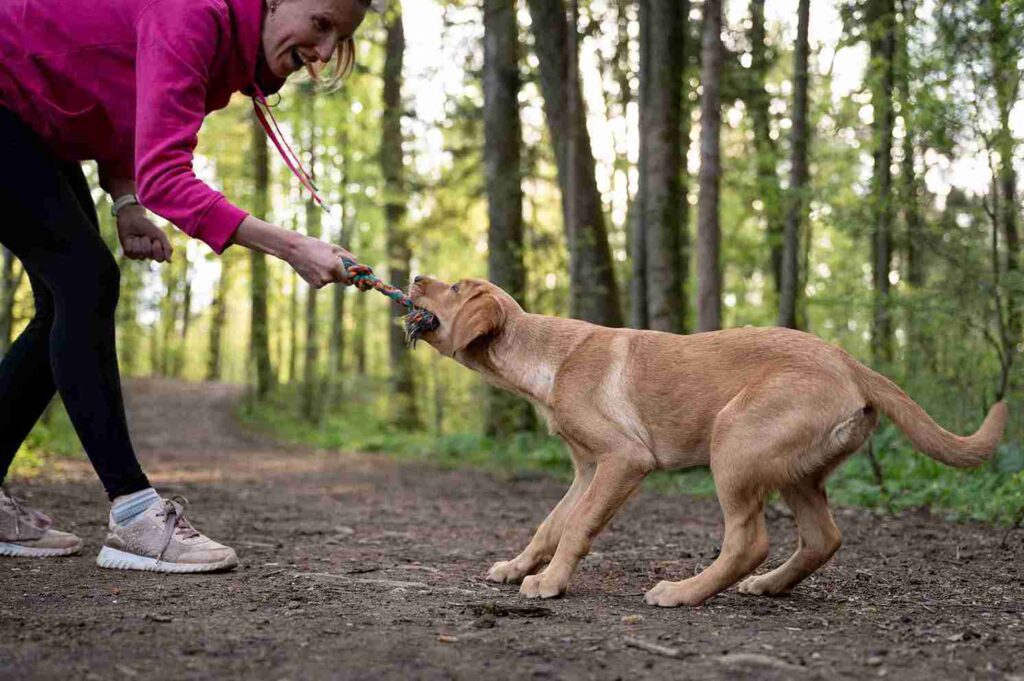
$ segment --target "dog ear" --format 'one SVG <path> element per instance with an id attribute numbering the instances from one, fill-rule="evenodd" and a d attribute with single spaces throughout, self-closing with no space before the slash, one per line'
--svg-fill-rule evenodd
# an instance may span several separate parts
<path id="1" fill-rule="evenodd" d="M 505 319 L 504 311 L 494 296 L 489 294 L 484 294 L 465 304 L 456 317 L 452 326 L 452 354 L 464 350 L 473 342 L 483 336 L 496 332 L 503 326 Z"/>

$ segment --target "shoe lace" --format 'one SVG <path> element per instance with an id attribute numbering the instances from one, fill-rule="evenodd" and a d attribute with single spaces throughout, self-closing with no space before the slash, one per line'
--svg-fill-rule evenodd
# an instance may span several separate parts
<path id="1" fill-rule="evenodd" d="M 26 505 L 19 499 L 8 493 L 6 489 L 0 487 L 0 501 L 4 501 L 13 509 L 15 538 L 21 537 L 21 530 L 25 525 L 36 531 L 47 529 L 52 524 L 52 520 L 49 516 Z"/>
<path id="2" fill-rule="evenodd" d="M 161 561 L 175 534 L 181 539 L 188 539 L 201 536 L 200 532 L 194 528 L 185 516 L 185 509 L 189 503 L 186 497 L 179 495 L 167 499 L 162 499 L 162 508 L 160 514 L 164 516 L 165 522 L 163 546 L 156 559 Z"/>

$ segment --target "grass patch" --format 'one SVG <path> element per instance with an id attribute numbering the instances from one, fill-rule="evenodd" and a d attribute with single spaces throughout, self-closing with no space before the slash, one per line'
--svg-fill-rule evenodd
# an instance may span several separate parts
<path id="1" fill-rule="evenodd" d="M 242 407 L 241 419 L 283 441 L 330 450 L 388 453 L 402 458 L 429 461 L 447 468 L 470 466 L 511 475 L 534 471 L 570 480 L 572 469 L 569 455 L 560 439 L 540 433 L 520 433 L 507 438 L 491 438 L 478 433 L 437 434 L 421 430 L 403 430 L 390 421 L 386 403 L 346 402 L 345 411 L 327 414 L 316 424 L 299 418 L 295 396 L 283 390 L 266 402 Z M 999 524 L 1013 523 L 1024 509 L 1024 450 L 1018 442 L 1003 443 L 991 461 L 972 471 L 952 469 L 912 450 L 903 436 L 891 423 L 886 423 L 874 436 L 874 450 L 882 472 L 881 487 L 866 453 L 856 454 L 832 475 L 827 486 L 832 502 L 893 511 L 924 507 L 940 511 L 955 520 L 977 520 Z M 712 478 L 706 466 L 682 471 L 660 472 L 652 476 L 649 484 L 660 491 L 709 496 L 715 493 Z"/>
<path id="2" fill-rule="evenodd" d="M 9 471 L 11 475 L 24 478 L 35 476 L 44 467 L 47 460 L 54 458 L 74 458 L 82 455 L 82 447 L 61 401 L 57 398 L 50 406 L 45 416 L 34 427 L 20 448 Z"/>

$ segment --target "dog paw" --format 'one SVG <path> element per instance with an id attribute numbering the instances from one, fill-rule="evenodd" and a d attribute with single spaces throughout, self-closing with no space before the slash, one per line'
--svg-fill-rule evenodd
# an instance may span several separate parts
<path id="1" fill-rule="evenodd" d="M 553 598 L 558 597 L 564 594 L 567 587 L 566 583 L 560 583 L 550 577 L 546 577 L 544 573 L 536 575 L 531 575 L 524 578 L 520 590 L 520 595 L 530 598 Z"/>
<path id="2" fill-rule="evenodd" d="M 645 601 L 648 605 L 662 607 L 676 607 L 681 605 L 698 606 L 702 604 L 705 599 L 700 596 L 684 582 L 661 581 L 645 595 Z"/>
<path id="3" fill-rule="evenodd" d="M 487 581 L 498 583 L 520 583 L 524 577 L 528 575 L 530 571 L 514 560 L 508 561 L 500 561 L 496 563 L 491 567 L 486 576 Z"/>
<path id="4" fill-rule="evenodd" d="M 738 587 L 738 591 L 743 594 L 754 595 L 785 595 L 789 590 L 779 588 L 770 577 L 767 573 L 766 575 L 753 576 L 749 577 L 740 583 Z"/>

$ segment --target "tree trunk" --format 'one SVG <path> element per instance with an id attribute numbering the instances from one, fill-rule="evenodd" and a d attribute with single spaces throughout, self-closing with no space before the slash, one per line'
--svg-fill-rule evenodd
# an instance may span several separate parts
<path id="1" fill-rule="evenodd" d="M 185 365 L 188 334 L 192 319 L 191 307 L 192 303 L 192 266 L 186 255 L 184 255 L 185 265 L 183 280 L 183 296 L 181 314 L 180 342 L 175 358 L 175 364 L 174 377 L 180 377 L 184 371 Z"/>
<path id="2" fill-rule="evenodd" d="M 355 369 L 356 376 L 365 377 L 368 371 L 368 339 L 367 326 L 369 319 L 367 312 L 367 295 L 355 295 L 353 305 L 352 315 L 353 337 L 353 346 Z"/>
<path id="3" fill-rule="evenodd" d="M 766 85 L 770 64 L 766 39 L 764 7 L 766 0 L 751 0 L 751 26 L 750 33 L 752 86 L 746 102 L 750 112 L 754 137 L 757 196 L 762 201 L 770 259 L 770 267 L 776 294 L 782 294 L 782 267 L 784 232 L 784 210 L 782 202 L 782 193 L 777 170 L 779 158 L 778 144 L 771 137 L 770 97 Z M 806 57 L 804 61 L 806 72 Z"/>
<path id="4" fill-rule="evenodd" d="M 578 78 L 578 65 L 574 58 L 577 41 L 575 25 L 570 28 L 563 0 L 527 0 L 532 20 L 547 127 L 554 145 L 563 205 L 563 216 L 570 253 L 570 316 L 608 326 L 622 326 L 622 317 L 611 254 L 608 243 L 602 201 L 596 184 L 595 167 Z"/>
<path id="5" fill-rule="evenodd" d="M 690 3 L 677 0 L 640 0 L 641 51 L 639 108 L 640 113 L 639 199 L 634 207 L 634 254 L 642 260 L 645 282 L 635 284 L 646 304 L 646 314 L 641 317 L 634 313 L 634 322 L 644 321 L 647 328 L 676 333 L 683 332 L 686 313 L 684 289 L 685 273 L 684 251 L 686 242 L 683 218 L 686 208 L 682 183 L 683 165 L 682 113 L 685 27 Z"/>
<path id="6" fill-rule="evenodd" d="M 289 363 L 288 384 L 297 384 L 298 380 L 299 329 L 299 285 L 300 279 L 297 273 L 293 270 L 291 276 L 291 287 L 289 303 Z"/>
<path id="7" fill-rule="evenodd" d="M 722 23 L 722 0 L 705 0 L 701 78 L 702 91 L 701 102 L 701 160 L 699 177 L 698 230 L 697 236 L 698 331 L 720 330 L 722 321 L 722 275 L 720 259 L 719 195 L 721 175 L 720 142 L 721 113 L 720 90 L 724 53 L 721 37 Z"/>
<path id="8" fill-rule="evenodd" d="M 1013 161 L 1016 151 L 1016 143 L 1010 125 L 1010 115 L 1018 99 L 1022 71 L 1018 68 L 1019 52 L 1011 27 L 1007 26 L 1003 14 L 1002 4 L 996 0 L 987 0 L 985 12 L 990 18 L 990 32 L 989 45 L 991 52 L 992 70 L 999 121 L 995 144 L 999 154 L 997 181 L 999 189 L 999 219 L 1006 245 L 1005 271 L 1007 285 L 1003 288 L 1006 304 L 1006 324 L 1008 337 L 1005 341 L 1009 348 L 1016 348 L 1022 341 L 1022 331 L 1024 327 L 1024 309 L 1016 294 L 1024 285 L 1021 279 L 1020 240 L 1017 224 L 1016 177 Z"/>
<path id="9" fill-rule="evenodd" d="M 406 192 L 402 146 L 403 138 L 401 129 L 402 107 L 402 75 L 405 47 L 405 40 L 400 1 L 396 0 L 386 31 L 385 57 L 383 77 L 383 110 L 380 160 L 385 186 L 384 197 L 386 228 L 386 244 L 389 274 L 392 283 L 401 287 L 409 279 L 411 255 L 406 223 Z M 389 352 L 391 367 L 392 391 L 395 401 L 393 414 L 399 426 L 416 429 L 420 424 L 415 395 L 414 368 L 411 354 L 406 347 L 402 321 L 403 311 L 394 306 L 389 332 Z"/>
<path id="10" fill-rule="evenodd" d="M 270 359 L 268 295 L 268 273 L 265 253 L 250 250 L 251 279 L 250 365 L 254 373 L 255 383 L 255 392 L 257 399 L 264 399 L 273 387 L 274 375 Z M 258 120 L 253 115 L 251 123 L 252 166 L 254 170 L 254 187 L 253 216 L 263 220 L 267 220 L 269 204 L 269 158 L 265 134 Z"/>
<path id="11" fill-rule="evenodd" d="M 652 66 L 650 0 L 638 0 L 639 50 L 638 91 L 638 139 L 637 190 L 630 209 L 630 248 L 631 268 L 630 291 L 630 327 L 637 329 L 649 329 L 648 302 L 647 227 L 644 207 L 647 184 L 645 159 L 649 156 L 647 149 L 648 139 L 644 132 L 648 128 L 646 104 L 649 100 L 648 89 L 651 85 L 650 70 Z"/>
<path id="12" fill-rule="evenodd" d="M 179 294 L 179 288 L 182 282 L 177 273 L 178 268 L 177 261 L 173 261 L 161 270 L 161 277 L 165 292 L 165 297 L 161 303 L 161 314 L 160 318 L 161 336 L 158 372 L 160 376 L 173 376 L 177 367 L 174 339 L 176 335 L 180 301 Z"/>
<path id="13" fill-rule="evenodd" d="M 224 328 L 227 316 L 227 299 L 230 290 L 232 258 L 225 254 L 221 258 L 221 270 L 214 299 L 211 306 L 211 314 L 209 344 L 206 375 L 206 379 L 210 381 L 220 380 L 222 375 L 221 348 Z"/>
<path id="14" fill-rule="evenodd" d="M 319 398 L 322 394 L 319 367 L 319 348 L 317 314 L 317 289 L 310 285 L 307 289 L 305 313 L 305 337 L 304 370 L 302 400 L 302 416 L 310 422 L 318 422 L 320 415 Z M 302 92 L 305 107 L 305 122 L 308 126 L 307 151 L 307 162 L 311 172 L 315 177 L 316 121 L 315 94 L 308 83 Z M 320 209 L 311 197 L 306 199 L 305 212 L 306 235 L 319 240 L 322 230 Z"/>
<path id="15" fill-rule="evenodd" d="M 891 310 L 890 275 L 892 256 L 892 178 L 891 169 L 894 117 L 893 96 L 894 82 L 895 32 L 895 9 L 893 0 L 869 0 L 867 16 L 870 54 L 869 77 L 872 91 L 873 123 L 873 145 L 874 149 L 871 208 L 872 212 L 872 256 L 874 291 L 871 342 L 874 363 L 887 363 L 893 359 L 893 328 Z"/>
<path id="16" fill-rule="evenodd" d="M 344 319 L 347 287 L 335 285 L 332 289 L 332 311 L 328 350 L 327 382 L 328 388 L 328 398 L 331 406 L 343 397 L 343 371 L 345 344 Z M 337 139 L 339 154 L 338 164 L 341 190 L 339 198 L 340 210 L 337 241 L 342 248 L 348 250 L 352 249 L 351 232 L 353 221 L 350 207 L 347 197 L 347 187 L 349 179 L 349 167 L 348 163 L 349 147 L 348 128 L 351 123 L 346 116 L 351 103 L 344 97 L 339 107 L 344 116 L 339 126 Z"/>
<path id="17" fill-rule="evenodd" d="M 484 0 L 484 159 L 489 225 L 488 271 L 490 280 L 505 290 L 521 304 L 525 304 L 526 278 L 523 257 L 524 248 L 521 177 L 521 132 L 518 103 L 519 88 L 518 41 L 515 0 Z M 529 429 L 532 410 L 527 402 L 505 391 L 488 386 L 485 431 L 491 436 L 506 436 L 512 432 Z"/>
<path id="18" fill-rule="evenodd" d="M 780 277 L 781 283 L 778 326 L 797 328 L 797 312 L 801 289 L 800 262 L 801 245 L 800 241 L 801 227 L 806 218 L 808 202 L 808 100 L 809 78 L 808 68 L 809 48 L 808 40 L 809 18 L 809 0 L 800 0 L 798 7 L 798 30 L 794 53 L 794 99 L 791 138 L 791 178 L 783 238 Z"/>

